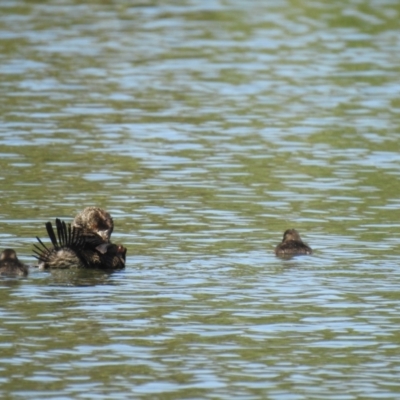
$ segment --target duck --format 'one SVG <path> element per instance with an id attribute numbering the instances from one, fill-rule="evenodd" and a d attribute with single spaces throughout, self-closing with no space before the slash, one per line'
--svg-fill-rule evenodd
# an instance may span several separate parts
<path id="1" fill-rule="evenodd" d="M 114 227 L 114 223 L 112 218 L 110 214 L 105 210 L 99 207 L 86 207 L 85 209 L 76 215 L 72 223 L 73 228 L 75 228 L 81 231 L 83 235 L 88 236 L 97 235 L 105 242 L 110 242 L 111 235 L 113 231 Z"/>
<path id="2" fill-rule="evenodd" d="M 4 250 L 3 250 L 0 256 L 0 275 L 21 276 L 28 276 L 28 267 L 19 261 L 15 250 L 9 248 Z"/>
<path id="3" fill-rule="evenodd" d="M 275 250 L 275 254 L 282 257 L 286 256 L 303 255 L 307 255 L 312 254 L 312 249 L 305 243 L 302 240 L 299 233 L 294 229 L 287 229 L 284 233 L 282 242 L 276 246 Z"/>
<path id="4" fill-rule="evenodd" d="M 97 243 L 96 250 L 105 255 L 109 246 L 114 227 L 114 223 L 110 214 L 105 210 L 99 207 L 89 206 L 75 216 L 72 224 L 73 228 L 79 230 L 89 244 Z"/>
<path id="5" fill-rule="evenodd" d="M 92 268 L 108 270 L 124 269 L 127 249 L 121 245 L 114 244 L 110 242 L 105 242 L 98 234 L 85 235 L 83 229 L 78 229 L 57 218 L 55 221 L 57 236 L 50 221 L 45 224 L 47 233 L 53 247 L 47 247 L 38 236 L 37 239 L 40 244 L 34 244 L 34 257 L 38 259 L 38 268 L 43 269 L 87 268 Z"/>

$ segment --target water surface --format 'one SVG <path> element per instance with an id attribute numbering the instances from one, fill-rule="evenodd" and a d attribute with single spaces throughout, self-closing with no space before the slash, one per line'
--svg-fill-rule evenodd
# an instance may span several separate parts
<path id="1" fill-rule="evenodd" d="M 127 269 L 113 274 L 94 271 L 31 272 L 27 279 L 0 278 L 0 396 L 5 399 L 184 399 L 363 399 L 374 398 L 397 399 L 400 391 L 400 317 L 399 175 L 400 171 L 399 110 L 400 74 L 399 5 L 392 1 L 347 0 L 339 3 L 284 1 L 203 1 L 79 2 L 68 0 L 38 2 L 20 0 L 0 2 L 0 186 L 1 195 L 0 230 L 1 248 L 14 247 L 22 261 L 33 265 L 32 250 L 36 235 L 45 238 L 44 223 L 57 217 L 69 220 L 87 205 L 104 206 L 115 218 L 113 240 L 128 247 Z M 314 256 L 288 260 L 277 259 L 272 252 L 286 228 L 296 228 L 314 251 Z"/>

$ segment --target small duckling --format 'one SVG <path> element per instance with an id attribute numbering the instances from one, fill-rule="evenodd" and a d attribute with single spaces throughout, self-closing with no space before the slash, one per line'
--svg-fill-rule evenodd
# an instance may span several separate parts
<path id="1" fill-rule="evenodd" d="M 75 228 L 56 218 L 57 238 L 52 225 L 50 221 L 46 223 L 46 230 L 53 246 L 52 248 L 47 248 L 41 240 L 37 237 L 40 245 L 35 245 L 34 255 L 39 261 L 39 268 L 43 269 L 54 268 L 60 269 L 65 268 L 87 268 L 110 269 L 121 269 L 125 267 L 126 250 L 123 246 L 105 242 L 98 235 L 85 236 L 81 230 Z M 101 252 L 97 249 L 101 247 Z"/>
<path id="2" fill-rule="evenodd" d="M 312 254 L 312 249 L 306 244 L 302 240 L 298 232 L 294 229 L 287 229 L 284 233 L 282 242 L 275 248 L 275 254 L 278 256 L 286 256 L 301 255 Z"/>
<path id="3" fill-rule="evenodd" d="M 15 251 L 12 249 L 5 249 L 0 256 L 0 275 L 27 276 L 28 274 L 28 267 L 19 261 Z"/>
<path id="4" fill-rule="evenodd" d="M 111 216 L 108 212 L 101 208 L 97 207 L 86 207 L 83 211 L 76 215 L 71 226 L 82 231 L 83 235 L 91 236 L 91 235 L 95 234 L 101 237 L 105 242 L 109 242 L 114 226 L 113 220 Z"/>

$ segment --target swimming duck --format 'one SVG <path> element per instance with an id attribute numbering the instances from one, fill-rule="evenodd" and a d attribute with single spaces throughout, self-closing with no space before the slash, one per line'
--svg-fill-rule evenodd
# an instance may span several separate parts
<path id="1" fill-rule="evenodd" d="M 110 214 L 105 210 L 101 208 L 97 207 L 86 207 L 83 211 L 76 215 L 71 226 L 82 231 L 83 235 L 91 236 L 95 234 L 102 238 L 104 242 L 109 242 L 114 226 L 113 220 Z"/>
<path id="2" fill-rule="evenodd" d="M 17 275 L 24 276 L 28 275 L 28 267 L 19 261 L 15 251 L 12 249 L 5 249 L 0 256 L 0 275 Z"/>
<path id="3" fill-rule="evenodd" d="M 34 255 L 39 261 L 39 268 L 43 269 L 54 268 L 60 269 L 65 268 L 87 268 L 110 269 L 121 269 L 125 267 L 126 249 L 122 246 L 103 241 L 101 237 L 97 235 L 91 235 L 87 236 L 79 229 L 72 227 L 59 219 L 56 219 L 57 237 L 50 221 L 46 223 L 46 230 L 53 246 L 49 248 L 37 237 L 40 245 L 35 245 Z"/>
<path id="4" fill-rule="evenodd" d="M 282 242 L 275 248 L 275 254 L 278 256 L 286 256 L 301 255 L 312 254 L 312 249 L 306 244 L 302 240 L 298 232 L 294 229 L 287 229 L 284 233 Z"/>

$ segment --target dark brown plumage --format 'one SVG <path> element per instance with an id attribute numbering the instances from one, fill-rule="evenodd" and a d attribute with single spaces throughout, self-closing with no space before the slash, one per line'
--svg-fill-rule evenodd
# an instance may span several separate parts
<path id="1" fill-rule="evenodd" d="M 284 233 L 282 242 L 275 248 L 275 254 L 278 256 L 288 256 L 301 255 L 312 254 L 312 249 L 306 244 L 302 241 L 298 232 L 294 229 L 287 229 Z"/>
<path id="2" fill-rule="evenodd" d="M 38 237 L 39 245 L 35 245 L 35 256 L 39 261 L 39 267 L 43 269 L 54 268 L 60 269 L 65 268 L 87 268 L 110 269 L 121 269 L 125 267 L 126 249 L 122 246 L 106 242 L 97 235 L 84 235 L 82 230 L 75 228 L 56 218 L 57 237 L 54 231 L 51 222 L 46 222 L 46 230 L 53 246 L 52 248 L 48 248 Z"/>
<path id="3" fill-rule="evenodd" d="M 28 275 L 28 267 L 19 261 L 15 251 L 12 249 L 6 249 L 1 253 L 0 260 L 0 275 L 9 275 L 14 276 L 18 275 L 20 276 L 24 276 Z"/>
<path id="4" fill-rule="evenodd" d="M 95 234 L 102 238 L 104 242 L 109 242 L 114 226 L 113 220 L 110 214 L 106 211 L 98 207 L 86 207 L 83 211 L 76 215 L 73 221 L 72 226 L 82 231 L 83 235 L 91 235 Z"/>

